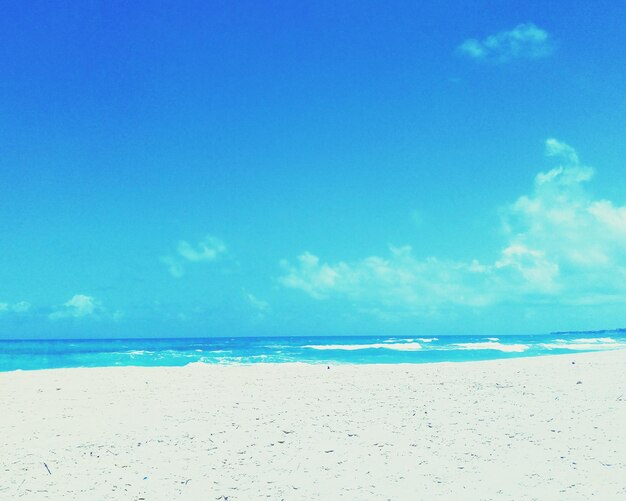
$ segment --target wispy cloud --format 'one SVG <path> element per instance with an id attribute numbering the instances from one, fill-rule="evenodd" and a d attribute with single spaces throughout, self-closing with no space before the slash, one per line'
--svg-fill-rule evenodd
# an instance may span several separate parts
<path id="1" fill-rule="evenodd" d="M 457 49 L 459 53 L 476 60 L 500 63 L 504 63 L 516 59 L 536 59 L 549 56 L 555 51 L 555 44 L 548 32 L 531 23 L 517 25 L 511 30 L 491 35 L 482 40 L 474 39 L 467 39 Z"/>
<path id="2" fill-rule="evenodd" d="M 174 257 L 170 256 L 164 256 L 160 258 L 160 259 L 163 264 L 167 266 L 169 273 L 175 278 L 179 278 L 185 275 L 185 270 L 180 260 Z"/>
<path id="3" fill-rule="evenodd" d="M 224 243 L 219 239 L 208 235 L 204 240 L 200 242 L 195 246 L 186 241 L 179 242 L 177 249 L 180 256 L 186 260 L 193 262 L 209 261 L 213 261 L 217 259 L 219 255 L 225 253 L 227 249 Z"/>
<path id="4" fill-rule="evenodd" d="M 390 246 L 387 256 L 370 256 L 354 262 L 322 263 L 318 257 L 310 253 L 300 255 L 295 265 L 283 260 L 281 264 L 285 274 L 279 280 L 285 287 L 299 289 L 318 300 L 340 297 L 348 299 L 362 311 L 374 312 L 379 317 L 391 318 L 398 315 L 428 315 L 444 304 L 479 306 L 493 302 L 492 292 L 484 286 L 482 292 L 477 293 L 477 282 L 489 282 L 489 269 L 475 262 L 463 263 L 440 260 L 434 257 L 422 260 L 418 259 L 410 246 L 396 247 Z"/>
<path id="5" fill-rule="evenodd" d="M 436 258 L 418 259 L 409 246 L 390 248 L 386 257 L 372 256 L 351 262 L 324 263 L 314 254 L 305 251 L 294 263 L 282 261 L 283 274 L 279 281 L 287 288 L 299 289 L 315 299 L 345 298 L 362 309 L 381 316 L 406 315 L 426 315 L 448 305 L 481 308 L 505 302 L 531 303 L 537 301 L 554 304 L 603 304 L 619 302 L 626 303 L 626 206 L 617 206 L 609 200 L 594 200 L 584 187 L 593 175 L 593 169 L 580 164 L 577 152 L 569 145 L 550 138 L 546 143 L 546 154 L 561 161 L 559 166 L 536 175 L 533 192 L 519 198 L 502 211 L 506 241 L 492 262 L 481 263 L 476 260 L 449 261 Z"/>
<path id="6" fill-rule="evenodd" d="M 161 262 L 167 266 L 168 270 L 173 277 L 178 278 L 182 277 L 185 273 L 185 264 L 205 262 L 212 262 L 218 259 L 222 255 L 227 254 L 227 248 L 224 242 L 218 238 L 209 235 L 201 241 L 194 245 L 184 240 L 179 242 L 176 249 L 176 255 L 171 255 L 160 257 Z"/>
<path id="7" fill-rule="evenodd" d="M 21 302 L 14 303 L 0 302 L 0 314 L 5 313 L 25 313 L 30 310 L 32 305 L 26 301 L 19 301 Z"/>
<path id="8" fill-rule="evenodd" d="M 578 155 L 575 149 L 567 144 L 560 141 L 554 138 L 550 138 L 546 140 L 546 155 L 550 157 L 555 157 L 563 159 L 571 165 L 579 165 L 579 160 Z"/>
<path id="9" fill-rule="evenodd" d="M 101 303 L 91 296 L 80 294 L 76 294 L 71 298 L 60 308 L 50 314 L 48 318 L 55 320 L 65 318 L 78 318 L 92 316 L 102 309 Z"/>
<path id="10" fill-rule="evenodd" d="M 250 293 L 244 291 L 245 297 L 251 306 L 256 310 L 261 313 L 267 312 L 271 308 L 268 302 L 261 299 Z"/>
<path id="11" fill-rule="evenodd" d="M 271 312 L 271 305 L 266 301 L 249 292 L 242 288 L 243 295 L 245 300 L 249 307 L 248 318 L 254 322 L 257 322 L 265 320 Z"/>

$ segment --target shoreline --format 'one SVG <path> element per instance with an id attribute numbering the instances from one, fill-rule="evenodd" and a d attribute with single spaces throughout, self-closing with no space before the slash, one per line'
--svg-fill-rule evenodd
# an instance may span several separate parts
<path id="1" fill-rule="evenodd" d="M 123 369 L 127 368 L 140 369 L 181 369 L 199 367 L 284 367 L 294 366 L 321 367 L 325 366 L 336 367 L 408 367 L 428 365 L 465 364 L 480 364 L 496 362 L 510 363 L 519 360 L 530 360 L 557 357 L 577 357 L 583 355 L 599 355 L 605 353 L 626 352 L 626 348 L 616 348 L 612 349 L 592 350 L 587 351 L 579 350 L 573 350 L 569 353 L 544 353 L 537 355 L 526 355 L 503 358 L 495 358 L 475 360 L 452 360 L 417 362 L 347 362 L 332 360 L 325 361 L 281 362 L 248 362 L 244 363 L 234 362 L 223 363 L 194 361 L 183 365 L 112 365 L 69 367 L 54 367 L 39 369 L 15 369 L 7 371 L 0 371 L 0 378 L 5 374 L 40 372 L 51 371 L 95 370 L 108 369 Z"/>
<path id="2" fill-rule="evenodd" d="M 4 432 L 0 452 L 0 498 L 59 499 L 258 499 L 431 499 L 435 498 L 508 499 L 616 499 L 626 495 L 626 380 L 626 350 L 460 362 L 441 362 L 410 364 L 334 364 L 268 363 L 245 365 L 196 364 L 178 367 L 146 367 L 136 366 L 27 370 L 0 373 L 0 398 L 5 408 L 0 420 Z"/>
<path id="3" fill-rule="evenodd" d="M 233 362 L 226 363 L 195 361 L 182 365 L 112 365 L 43 368 L 39 369 L 16 369 L 5 371 L 0 371 L 0 379 L 4 374 L 58 371 L 93 370 L 134 368 L 139 369 L 181 369 L 197 367 L 240 367 L 299 366 L 322 367 L 322 366 L 339 367 L 353 366 L 358 367 L 385 367 L 392 366 L 405 367 L 453 364 L 478 364 L 498 362 L 506 363 L 518 360 L 540 359 L 558 357 L 567 357 L 619 352 L 626 352 L 626 348 L 621 348 L 590 350 L 573 350 L 569 353 L 544 353 L 537 355 L 526 355 L 488 359 L 451 361 L 398 362 L 373 363 L 369 362 L 327 361 L 266 362 L 249 362 L 245 363 Z"/>

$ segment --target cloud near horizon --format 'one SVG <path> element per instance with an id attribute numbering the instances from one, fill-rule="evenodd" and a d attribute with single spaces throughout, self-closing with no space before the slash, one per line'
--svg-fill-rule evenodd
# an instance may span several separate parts
<path id="1" fill-rule="evenodd" d="M 76 294 L 65 303 L 64 303 L 63 307 L 48 315 L 51 320 L 56 320 L 66 318 L 77 318 L 93 316 L 102 309 L 101 303 L 91 296 L 80 294 Z"/>
<path id="2" fill-rule="evenodd" d="M 415 256 L 410 246 L 390 247 L 387 256 L 372 256 L 351 262 L 326 263 L 310 252 L 302 253 L 294 263 L 284 260 L 280 262 L 284 273 L 278 280 L 284 287 L 301 290 L 316 300 L 345 297 L 361 310 L 384 316 L 429 315 L 452 305 L 478 309 L 508 302 L 571 305 L 588 305 L 626 303 L 626 206 L 616 206 L 609 200 L 593 200 L 584 186 L 594 175 L 593 169 L 580 164 L 576 151 L 568 145 L 551 138 L 546 141 L 546 155 L 560 159 L 560 165 L 535 177 L 533 193 L 520 197 L 502 211 L 506 241 L 492 262 L 483 263 L 471 258 L 465 261 L 441 260 L 435 257 L 420 259 Z"/>
<path id="3" fill-rule="evenodd" d="M 518 25 L 511 30 L 502 32 L 489 36 L 482 40 L 474 39 L 467 39 L 456 49 L 459 53 L 475 60 L 499 63 L 505 63 L 515 59 L 536 59 L 549 56 L 555 51 L 555 44 L 550 35 L 544 30 L 531 23 L 527 23 Z"/>

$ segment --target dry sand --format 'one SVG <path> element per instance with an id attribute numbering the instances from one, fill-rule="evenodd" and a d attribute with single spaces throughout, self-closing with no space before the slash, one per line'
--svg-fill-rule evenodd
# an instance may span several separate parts
<path id="1" fill-rule="evenodd" d="M 626 499 L 626 351 L 612 352 L 458 364 L 340 366 L 274 365 L 236 366 L 190 366 L 182 368 L 120 368 L 51 370 L 0 374 L 0 499 L 96 500 L 253 499 L 385 499 Z"/>

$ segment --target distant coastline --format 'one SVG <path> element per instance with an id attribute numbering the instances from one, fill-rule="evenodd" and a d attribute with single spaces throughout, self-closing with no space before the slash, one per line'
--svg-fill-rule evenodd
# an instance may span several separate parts
<path id="1" fill-rule="evenodd" d="M 583 334 L 587 335 L 592 334 L 590 335 L 605 334 L 621 334 L 626 333 L 626 328 L 616 328 L 614 329 L 588 330 L 564 331 L 554 331 L 549 334 L 554 335 L 565 335 L 572 334 L 579 335 Z"/>

